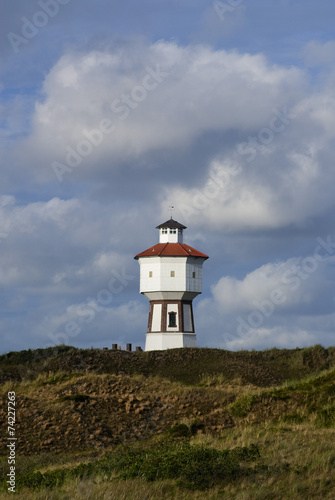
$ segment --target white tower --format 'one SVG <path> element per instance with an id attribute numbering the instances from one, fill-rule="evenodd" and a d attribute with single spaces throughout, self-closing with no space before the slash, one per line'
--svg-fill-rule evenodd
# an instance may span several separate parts
<path id="1" fill-rule="evenodd" d="M 202 264 L 209 257 L 183 242 L 183 231 L 187 227 L 172 219 L 158 226 L 159 232 L 159 243 L 140 253 L 135 256 L 140 265 L 140 291 L 150 302 L 149 316 L 145 347 L 146 351 L 185 347 L 196 347 L 196 336 L 194 328 L 192 301 L 196 296 L 202 292 Z"/>

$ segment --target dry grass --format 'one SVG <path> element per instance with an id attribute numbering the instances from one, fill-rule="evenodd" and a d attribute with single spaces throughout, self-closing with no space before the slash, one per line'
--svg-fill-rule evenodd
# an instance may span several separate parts
<path id="1" fill-rule="evenodd" d="M 108 482 L 99 482 L 91 480 L 80 480 L 73 481 L 56 491 L 31 492 L 27 489 L 15 494 L 15 498 L 23 500 L 191 500 L 216 500 L 229 497 L 222 496 L 224 493 L 218 490 L 195 492 L 186 491 L 176 487 L 173 481 L 158 481 L 151 484 L 141 480 L 131 480 Z M 9 498 L 7 494 L 0 494 L 0 500 Z"/>
<path id="2" fill-rule="evenodd" d="M 195 444 L 201 444 L 219 449 L 225 449 L 237 446 L 248 446 L 253 443 L 260 448 L 263 463 L 270 469 L 263 474 L 259 474 L 256 481 L 243 481 L 237 484 L 230 484 L 226 489 L 227 498 L 265 499 L 304 499 L 315 498 L 334 500 L 335 482 L 335 429 L 320 429 L 310 424 L 290 425 L 266 423 L 261 425 L 252 425 L 230 429 L 221 433 L 219 438 L 207 434 L 195 436 L 191 441 Z"/>

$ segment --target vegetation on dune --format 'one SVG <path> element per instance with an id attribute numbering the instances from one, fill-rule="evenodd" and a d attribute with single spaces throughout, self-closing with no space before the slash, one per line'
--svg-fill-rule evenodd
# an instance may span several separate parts
<path id="1" fill-rule="evenodd" d="M 16 391 L 17 433 L 20 437 L 16 459 L 17 497 L 27 499 L 137 499 L 240 499 L 333 498 L 335 486 L 335 348 L 325 349 L 320 346 L 304 349 L 233 353 L 216 349 L 189 349 L 150 353 L 134 353 L 76 349 L 62 345 L 58 348 L 7 354 L 0 357 L 0 375 L 2 379 L 1 434 L 6 435 L 5 418 L 7 391 Z M 4 451 L 0 463 L 2 492 L 0 498 L 6 498 L 7 457 Z"/>
<path id="2" fill-rule="evenodd" d="M 81 464 L 74 467 L 66 467 L 43 472 L 34 471 L 21 475 L 16 483 L 19 489 L 25 487 L 36 490 L 59 487 L 67 481 L 76 478 L 102 477 L 107 480 L 113 476 L 114 480 L 119 479 L 132 479 L 139 478 L 151 481 L 170 479 L 177 479 L 180 486 L 190 489 L 207 489 L 222 481 L 228 482 L 250 474 L 255 470 L 245 465 L 251 462 L 257 461 L 260 455 L 256 446 L 244 447 L 238 447 L 231 450 L 217 450 L 213 448 L 197 445 L 192 447 L 188 442 L 180 443 L 162 443 L 154 448 L 136 449 L 129 448 L 108 454 L 102 459 Z"/>
<path id="3" fill-rule="evenodd" d="M 173 349 L 165 351 L 137 352 L 118 351 L 94 349 L 79 349 L 69 346 L 61 345 L 49 348 L 8 353 L 0 356 L 0 382 L 11 381 L 33 380 L 40 374 L 50 374 L 62 371 L 67 373 L 71 372 L 107 374 L 141 374 L 145 376 L 161 376 L 169 380 L 191 385 L 199 384 L 204 377 L 212 377 L 219 376 L 224 377 L 226 382 L 239 378 L 242 382 L 262 386 L 271 386 L 280 384 L 287 380 L 300 379 L 327 369 L 335 365 L 335 347 L 326 349 L 319 345 L 310 348 L 289 350 L 271 349 L 263 351 L 245 351 L 233 352 L 220 349 L 197 348 L 181 349 Z"/>
<path id="4" fill-rule="evenodd" d="M 248 414 L 258 414 L 257 421 L 275 420 L 278 419 L 286 422 L 301 423 L 305 421 L 313 421 L 317 427 L 335 427 L 335 407 L 334 403 L 335 389 L 335 370 L 333 369 L 317 376 L 311 377 L 294 383 L 290 383 L 278 388 L 264 390 L 256 394 L 249 394 L 236 399 L 229 407 L 229 411 L 236 417 L 247 417 Z"/>

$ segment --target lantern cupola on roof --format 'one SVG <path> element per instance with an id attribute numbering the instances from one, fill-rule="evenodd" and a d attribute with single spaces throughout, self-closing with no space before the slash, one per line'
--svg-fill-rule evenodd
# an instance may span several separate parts
<path id="1" fill-rule="evenodd" d="M 163 223 L 156 227 L 156 229 L 159 229 L 159 243 L 183 243 L 183 231 L 187 227 L 172 219 L 172 216 L 171 219 Z"/>

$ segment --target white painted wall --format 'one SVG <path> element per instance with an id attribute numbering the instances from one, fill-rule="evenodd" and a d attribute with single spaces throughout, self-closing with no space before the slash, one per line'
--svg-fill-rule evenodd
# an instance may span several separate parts
<path id="1" fill-rule="evenodd" d="M 160 350 L 164 350 L 173 348 L 192 347 L 196 347 L 196 335 L 193 333 L 172 333 L 147 333 L 146 338 L 145 351 Z"/>
<path id="2" fill-rule="evenodd" d="M 183 241 L 183 230 L 174 229 L 170 228 L 161 228 L 159 231 L 159 243 L 182 243 Z"/>
<path id="3" fill-rule="evenodd" d="M 164 257 L 154 256 L 152 257 L 142 257 L 138 259 L 140 266 L 140 293 L 155 291 L 185 291 L 186 281 L 186 263 L 187 257 Z M 175 271 L 175 276 L 171 278 L 171 271 Z M 152 273 L 152 277 L 150 277 L 150 272 Z"/>
<path id="4" fill-rule="evenodd" d="M 140 293 L 158 291 L 175 292 L 186 291 L 198 293 L 202 293 L 202 271 L 203 259 L 191 257 L 166 257 L 154 256 L 152 257 L 141 257 L 138 259 L 140 266 Z M 174 271 L 175 276 L 171 278 L 171 271 Z M 193 278 L 193 271 L 195 274 L 195 278 Z"/>
<path id="5" fill-rule="evenodd" d="M 186 265 L 186 290 L 189 291 L 201 293 L 202 291 L 202 271 L 203 259 L 197 259 L 192 257 L 188 257 Z M 193 273 L 195 273 L 195 278 L 193 278 Z"/>
<path id="6" fill-rule="evenodd" d="M 183 308 L 184 326 L 184 331 L 187 332 L 192 332 L 192 322 L 191 309 L 191 305 L 189 304 L 183 304 Z"/>
<path id="7" fill-rule="evenodd" d="M 161 275 L 161 290 L 168 291 L 184 291 L 186 286 L 186 263 L 187 257 L 162 257 L 161 260 L 161 267 L 160 271 Z M 171 277 L 171 271 L 174 271 L 174 277 Z"/>
<path id="8" fill-rule="evenodd" d="M 142 294 L 150 301 L 153 300 L 170 300 L 174 301 L 177 300 L 181 300 L 192 301 L 198 294 L 198 292 L 192 292 L 178 291 L 180 292 L 172 291 L 157 291 L 153 292 L 146 292 Z"/>
<path id="9" fill-rule="evenodd" d="M 161 290 L 161 258 L 157 256 L 151 257 L 143 257 L 138 259 L 140 266 L 140 293 L 148 291 L 152 291 Z M 152 271 L 152 277 L 148 274 Z"/>
<path id="10" fill-rule="evenodd" d="M 153 307 L 153 311 L 152 322 L 151 331 L 154 332 L 160 332 L 161 330 L 161 320 L 162 308 L 162 304 L 154 304 Z"/>

